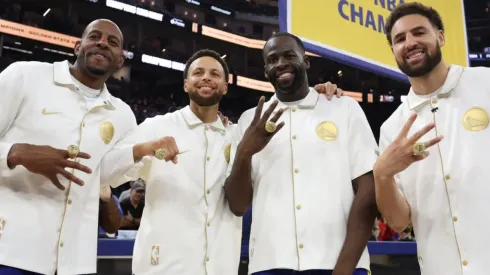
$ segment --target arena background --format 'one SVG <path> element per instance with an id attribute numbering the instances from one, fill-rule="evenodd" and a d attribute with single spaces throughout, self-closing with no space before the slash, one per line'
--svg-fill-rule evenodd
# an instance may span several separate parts
<path id="1" fill-rule="evenodd" d="M 52 62 L 67 59 L 74 62 L 73 46 L 87 24 L 94 19 L 107 18 L 117 23 L 125 35 L 126 65 L 109 80 L 108 87 L 113 95 L 126 101 L 132 108 L 139 122 L 149 117 L 174 111 L 189 103 L 183 89 L 182 71 L 185 62 L 194 51 L 205 48 L 216 50 L 225 58 L 231 69 L 229 94 L 222 100 L 221 111 L 235 122 L 243 111 L 255 106 L 260 95 L 271 96 L 272 88 L 264 78 L 261 50 L 265 40 L 279 30 L 288 30 L 306 39 L 311 62 L 309 80 L 311 85 L 330 81 L 337 84 L 360 103 L 367 116 L 374 134 L 378 138 L 380 125 L 402 102 L 409 89 L 406 80 L 388 60 L 391 55 L 387 44 L 382 47 L 379 37 L 385 37 L 379 29 L 379 16 L 386 17 L 390 8 L 401 1 L 389 0 L 328 0 L 301 0 L 300 4 L 308 1 L 312 6 L 301 6 L 297 0 L 50 0 L 5 0 L 0 2 L 0 71 L 15 61 L 33 61 Z M 452 9 L 436 0 L 425 0 L 440 9 L 451 37 L 447 42 L 449 50 L 444 49 L 445 58 L 457 64 L 488 67 L 490 63 L 490 0 L 450 0 L 457 8 Z M 387 234 L 381 219 L 379 228 L 374 228 L 372 240 L 369 245 L 373 274 L 419 274 L 416 253 L 416 238 L 411 231 L 401 235 Z M 99 242 L 99 255 L 98 274 L 131 274 L 131 258 L 134 233 L 122 230 L 115 236 L 101 235 Z M 250 227 L 250 215 L 244 217 L 241 274 L 246 274 L 248 261 L 248 235 Z M 368 16 L 366 11 L 371 11 L 377 21 L 371 26 L 362 20 L 362 16 L 352 16 L 352 11 Z M 112 191 L 117 197 L 129 188 L 129 183 Z M 301 27 L 295 27 L 295 19 L 306 23 Z M 296 16 L 287 6 L 300 9 Z M 377 46 L 369 46 L 372 38 Z M 309 15 L 311 20 L 304 21 Z M 385 234 L 379 234 L 381 228 Z"/>

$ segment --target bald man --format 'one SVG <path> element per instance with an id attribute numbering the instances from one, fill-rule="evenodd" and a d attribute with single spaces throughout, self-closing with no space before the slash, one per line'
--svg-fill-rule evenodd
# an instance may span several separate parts
<path id="1" fill-rule="evenodd" d="M 98 212 L 101 183 L 117 177 L 134 165 L 136 160 L 153 154 L 159 149 L 167 149 L 167 161 L 173 159 L 176 146 L 172 138 L 167 137 L 118 150 L 112 148 L 136 127 L 136 120 L 129 106 L 108 92 L 105 82 L 114 72 L 124 65 L 123 36 L 117 25 L 110 21 L 102 19 L 89 24 L 74 49 L 77 59 L 74 64 L 64 61 L 51 64 L 36 62 L 16 62 L 0 73 L 0 174 L 0 275 L 47 274 L 69 275 L 96 273 Z"/>

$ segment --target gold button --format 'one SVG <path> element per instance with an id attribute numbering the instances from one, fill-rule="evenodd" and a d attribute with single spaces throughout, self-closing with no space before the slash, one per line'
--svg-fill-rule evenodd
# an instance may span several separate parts
<path id="1" fill-rule="evenodd" d="M 418 260 L 422 260 L 422 257 L 420 256 L 418 256 Z"/>
<path id="2" fill-rule="evenodd" d="M 64 243 L 62 242 L 60 242 L 59 246 L 60 244 L 60 247 L 63 247 Z"/>
<path id="3" fill-rule="evenodd" d="M 432 98 L 431 101 L 432 104 L 436 104 L 437 103 L 437 99 L 436 98 Z"/>
<path id="4" fill-rule="evenodd" d="M 458 218 L 455 216 L 453 216 L 452 219 L 455 223 L 456 222 L 458 221 Z"/>
<path id="5" fill-rule="evenodd" d="M 209 222 L 207 222 L 207 226 L 210 227 L 211 223 Z"/>
<path id="6" fill-rule="evenodd" d="M 467 260 L 463 260 L 462 264 L 465 266 L 469 265 L 468 264 L 468 261 Z"/>
<path id="7" fill-rule="evenodd" d="M 205 192 L 208 194 L 210 194 L 211 191 L 209 189 Z"/>
<path id="8" fill-rule="evenodd" d="M 299 173 L 299 169 L 295 169 L 294 171 L 295 173 Z"/>
<path id="9" fill-rule="evenodd" d="M 297 210 L 301 209 L 301 205 L 299 203 L 296 207 L 296 209 L 299 209 Z"/>
<path id="10" fill-rule="evenodd" d="M 206 257 L 206 261 L 209 261 L 209 257 Z"/>
<path id="11" fill-rule="evenodd" d="M 292 138 L 293 139 L 295 140 L 296 139 L 296 135 L 293 135 Z"/>
<path id="12" fill-rule="evenodd" d="M 302 249 L 304 247 L 303 244 L 299 244 L 299 248 Z"/>
<path id="13" fill-rule="evenodd" d="M 296 107 L 293 107 L 292 110 L 294 112 L 296 112 L 297 108 L 296 110 Z"/>
<path id="14" fill-rule="evenodd" d="M 209 155 L 207 158 L 207 161 L 211 160 L 210 159 Z"/>
<path id="15" fill-rule="evenodd" d="M 450 180 L 450 175 L 448 174 L 446 175 L 445 176 L 445 180 Z"/>
<path id="16" fill-rule="evenodd" d="M 72 202 L 72 200 L 70 199 L 66 202 L 69 204 L 73 203 Z"/>
<path id="17" fill-rule="evenodd" d="M 206 124 L 205 129 L 206 130 L 210 129 L 209 128 Z"/>

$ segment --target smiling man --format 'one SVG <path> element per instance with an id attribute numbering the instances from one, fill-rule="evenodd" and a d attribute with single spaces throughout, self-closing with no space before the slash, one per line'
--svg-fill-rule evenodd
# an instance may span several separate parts
<path id="1" fill-rule="evenodd" d="M 250 273 L 263 275 L 276 274 L 367 274 L 369 269 L 369 256 L 366 248 L 377 211 L 375 200 L 373 177 L 371 171 L 376 159 L 377 145 L 365 115 L 357 102 L 348 97 L 335 98 L 330 101 L 308 86 L 307 71 L 310 64 L 301 40 L 295 36 L 287 33 L 278 33 L 269 39 L 262 50 L 265 63 L 265 74 L 275 89 L 275 95 L 266 103 L 261 99 L 257 108 L 246 111 L 240 118 L 232 145 L 230 166 L 225 185 L 226 196 L 234 213 L 239 217 L 245 213 L 249 204 L 253 203 L 252 223 L 250 237 Z"/>
<path id="2" fill-rule="evenodd" d="M 437 11 L 420 3 L 408 3 L 396 7 L 386 22 L 387 38 L 398 66 L 408 77 L 412 86 L 406 100 L 381 127 L 380 142 L 381 155 L 374 168 L 377 202 L 380 211 L 390 226 L 400 232 L 412 223 L 417 240 L 417 248 L 419 264 L 423 274 L 434 275 L 442 274 L 459 275 L 487 274 L 490 269 L 490 241 L 485 237 L 490 223 L 489 209 L 490 147 L 489 111 L 490 107 L 490 68 L 471 68 L 448 64 L 443 60 L 441 48 L 446 44 L 443 21 Z"/>
<path id="3" fill-rule="evenodd" d="M 190 275 L 237 274 L 240 260 L 241 230 L 241 219 L 233 215 L 225 198 L 223 187 L 228 161 L 229 145 L 231 141 L 232 126 L 224 125 L 218 114 L 220 99 L 227 93 L 229 70 L 225 62 L 218 53 L 210 50 L 200 50 L 192 55 L 185 65 L 184 74 L 184 90 L 189 96 L 190 104 L 179 111 L 145 120 L 125 142 L 129 145 L 166 135 L 175 136 L 180 153 L 177 165 L 161 162 L 153 158 L 143 158 L 144 167 L 135 174 L 128 173 L 127 176 L 144 179 L 146 183 L 145 207 L 135 243 L 132 268 L 135 275 L 169 274 Z"/>
<path id="4" fill-rule="evenodd" d="M 162 147 L 170 152 L 176 152 L 175 144 L 165 139 L 140 144 L 120 150 L 112 150 L 115 144 L 136 127 L 136 120 L 129 106 L 120 100 L 111 96 L 104 82 L 124 63 L 122 32 L 112 21 L 101 19 L 89 24 L 74 49 L 77 59 L 73 65 L 66 61 L 51 64 L 36 62 L 16 62 L 0 73 L 0 275 L 42 274 L 53 275 L 91 274 L 96 272 L 98 215 L 99 207 L 100 182 L 116 177 L 134 164 L 137 159 L 150 155 Z M 175 156 L 170 153 L 167 160 Z"/>

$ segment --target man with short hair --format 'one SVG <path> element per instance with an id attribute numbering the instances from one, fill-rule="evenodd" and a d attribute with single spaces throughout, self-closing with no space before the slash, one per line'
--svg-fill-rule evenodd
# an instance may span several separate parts
<path id="1" fill-rule="evenodd" d="M 371 171 L 376 159 L 377 145 L 367 120 L 358 103 L 349 97 L 335 98 L 330 101 L 308 86 L 307 70 L 310 63 L 300 38 L 288 33 L 277 33 L 266 42 L 263 51 L 265 74 L 277 92 L 266 104 L 262 97 L 257 108 L 246 111 L 239 120 L 236 135 L 233 139 L 228 177 L 225 183 L 225 192 L 232 211 L 238 216 L 242 216 L 252 201 L 252 223 L 250 237 L 250 256 L 249 273 L 262 275 L 277 274 L 367 274 L 370 267 L 367 245 L 377 211 L 374 190 L 374 181 Z"/>
<path id="2" fill-rule="evenodd" d="M 73 65 L 66 61 L 53 63 L 27 62 L 15 62 L 0 74 L 0 275 L 47 274 L 69 275 L 96 273 L 98 213 L 101 183 L 118 176 L 134 165 L 135 161 L 145 156 L 154 154 L 157 150 L 164 149 L 168 151 L 166 160 L 172 160 L 177 152 L 174 141 L 168 137 L 119 150 L 111 149 L 137 126 L 134 115 L 128 105 L 112 96 L 107 89 L 105 81 L 124 64 L 123 37 L 117 25 L 108 20 L 100 19 L 89 24 L 75 47 L 76 61 Z"/>
<path id="3" fill-rule="evenodd" d="M 377 203 L 381 213 L 391 227 L 400 232 L 412 223 L 417 240 L 417 249 L 419 264 L 423 274 L 434 275 L 444 274 L 455 275 L 487 274 L 490 269 L 488 258 L 490 251 L 490 242 L 485 237 L 490 221 L 487 211 L 490 207 L 489 192 L 490 164 L 490 129 L 488 129 L 490 104 L 490 68 L 471 68 L 447 64 L 442 57 L 441 47 L 446 44 L 443 21 L 437 11 L 420 3 L 406 3 L 395 8 L 386 23 L 387 38 L 398 66 L 407 76 L 412 86 L 407 98 L 381 127 L 380 140 L 380 156 L 374 167 Z"/>
<path id="4" fill-rule="evenodd" d="M 124 143 L 131 146 L 145 140 L 164 135 L 171 135 L 175 137 L 180 154 L 176 165 L 159 161 L 154 158 L 143 158 L 144 167 L 136 174 L 126 174 L 135 178 L 142 178 L 146 183 L 145 207 L 135 242 L 133 258 L 133 275 L 169 274 L 190 275 L 237 274 L 240 256 L 241 220 L 233 215 L 224 196 L 223 183 L 229 158 L 229 146 L 233 127 L 224 124 L 218 114 L 220 100 L 227 93 L 229 70 L 227 65 L 217 52 L 210 50 L 200 50 L 192 55 L 185 65 L 184 74 L 184 90 L 189 96 L 190 104 L 178 111 L 146 119 Z"/>
<path id="5" fill-rule="evenodd" d="M 130 196 L 120 201 L 120 205 L 123 212 L 123 217 L 121 220 L 121 229 L 130 230 L 136 230 L 139 228 L 145 204 L 144 198 L 145 190 L 145 184 L 143 180 L 135 181 L 130 190 Z"/>

